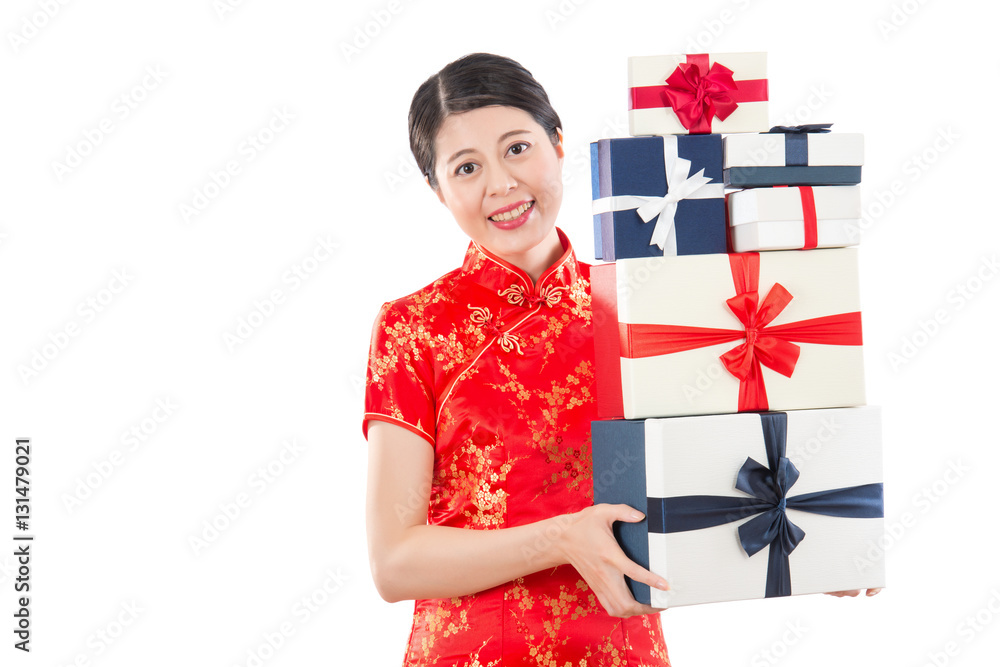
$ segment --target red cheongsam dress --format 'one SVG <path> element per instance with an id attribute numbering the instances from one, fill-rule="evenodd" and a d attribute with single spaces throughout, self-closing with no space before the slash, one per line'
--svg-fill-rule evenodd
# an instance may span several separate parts
<path id="1" fill-rule="evenodd" d="M 578 261 L 567 236 L 557 229 L 565 253 L 533 285 L 529 275 L 472 241 L 461 266 L 416 293 L 384 304 L 374 325 L 367 376 L 364 432 L 372 419 L 388 421 L 423 437 L 435 452 L 427 523 L 477 530 L 504 529 L 580 510 L 593 504 L 590 422 L 596 418 L 589 265 Z M 454 598 L 416 600 L 404 666 L 470 667 L 557 666 L 668 666 L 669 660 L 658 613 L 620 619 L 609 615 L 573 566 L 561 564 L 477 593 Z"/>

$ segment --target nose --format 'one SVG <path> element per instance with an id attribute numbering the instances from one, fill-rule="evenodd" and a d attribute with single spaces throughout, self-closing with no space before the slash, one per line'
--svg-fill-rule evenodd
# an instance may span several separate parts
<path id="1" fill-rule="evenodd" d="M 517 187 L 517 182 L 512 173 L 503 164 L 498 164 L 490 166 L 490 174 L 488 184 L 488 194 L 492 196 L 504 196 Z"/>

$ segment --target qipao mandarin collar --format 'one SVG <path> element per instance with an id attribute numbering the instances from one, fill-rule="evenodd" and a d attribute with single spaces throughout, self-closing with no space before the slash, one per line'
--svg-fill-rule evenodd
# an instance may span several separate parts
<path id="1" fill-rule="evenodd" d="M 468 245 L 461 271 L 479 284 L 503 297 L 511 304 L 528 306 L 541 302 L 553 305 L 559 301 L 562 293 L 570 289 L 582 273 L 570 240 L 560 228 L 556 227 L 557 234 L 564 250 L 563 254 L 540 276 L 538 282 L 533 286 L 530 275 L 473 241 Z"/>

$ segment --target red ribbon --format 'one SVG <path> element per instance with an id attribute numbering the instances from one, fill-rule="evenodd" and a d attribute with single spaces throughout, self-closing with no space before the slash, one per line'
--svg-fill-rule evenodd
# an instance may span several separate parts
<path id="1" fill-rule="evenodd" d="M 779 283 L 774 284 L 761 303 L 758 292 L 760 259 L 758 253 L 729 254 L 736 295 L 725 302 L 743 326 L 742 330 L 666 325 L 619 323 L 622 358 L 640 358 L 669 354 L 744 339 L 742 343 L 720 356 L 725 369 L 740 380 L 738 411 L 769 410 L 761 364 L 787 377 L 791 377 L 799 357 L 800 347 L 791 341 L 830 345 L 862 345 L 860 312 L 843 313 L 774 326 L 769 325 L 791 301 L 792 295 Z"/>
<path id="2" fill-rule="evenodd" d="M 673 109 L 682 125 L 692 134 L 712 133 L 711 124 L 713 116 L 724 120 L 735 111 L 740 103 L 755 101 L 767 101 L 768 95 L 766 79 L 734 81 L 732 71 L 719 63 L 709 64 L 709 54 L 689 54 L 666 80 L 666 85 L 637 87 L 630 88 L 630 109 L 639 109 L 668 107 Z"/>
<path id="3" fill-rule="evenodd" d="M 804 232 L 805 240 L 803 249 L 813 249 L 817 247 L 817 216 L 813 190 L 811 186 L 799 186 L 799 191 L 801 199 L 804 219 Z"/>
<path id="4" fill-rule="evenodd" d="M 816 249 L 818 244 L 817 215 L 814 194 L 811 186 L 798 186 L 802 207 L 804 226 L 804 244 L 802 249 Z M 777 185 L 776 187 L 789 187 L 786 185 Z"/>

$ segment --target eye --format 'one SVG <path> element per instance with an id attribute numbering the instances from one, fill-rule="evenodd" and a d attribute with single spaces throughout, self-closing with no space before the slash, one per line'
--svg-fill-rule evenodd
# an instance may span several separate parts
<path id="1" fill-rule="evenodd" d="M 457 167 L 455 171 L 455 175 L 469 175 L 473 174 L 476 170 L 477 165 L 474 163 L 468 162 L 462 164 Z"/>
<path id="2" fill-rule="evenodd" d="M 517 142 L 508 148 L 508 153 L 515 155 L 519 155 L 524 153 L 531 145 L 526 142 Z"/>

